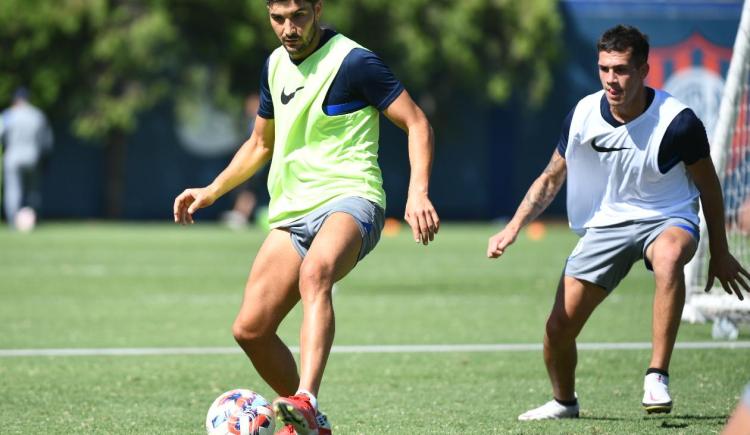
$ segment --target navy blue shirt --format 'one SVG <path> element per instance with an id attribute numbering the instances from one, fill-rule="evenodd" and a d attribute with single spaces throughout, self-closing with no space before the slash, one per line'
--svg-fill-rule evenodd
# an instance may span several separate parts
<path id="1" fill-rule="evenodd" d="M 664 174 L 682 161 L 686 166 L 693 164 L 699 160 L 710 156 L 710 148 L 704 125 L 691 109 L 686 108 L 675 117 L 666 130 L 659 149 L 658 162 L 660 172 Z M 566 117 L 564 121 L 560 138 L 557 145 L 558 153 L 563 157 L 565 156 L 572 119 L 575 108 L 573 108 Z M 605 95 L 603 95 L 600 104 L 601 117 L 615 128 L 625 124 L 615 119 L 611 112 L 610 107 Z M 655 96 L 655 91 L 651 88 L 647 88 L 647 107 L 651 105 Z"/>
<path id="2" fill-rule="evenodd" d="M 346 56 L 329 89 L 324 103 L 323 112 L 330 116 L 352 113 L 372 105 L 380 111 L 385 110 L 401 93 L 404 89 L 403 85 L 377 55 L 366 49 L 355 48 Z M 261 73 L 260 100 L 258 115 L 266 119 L 274 119 L 274 110 L 268 78 L 268 58 Z M 338 33 L 330 29 L 324 29 L 318 47 L 319 49 Z"/>

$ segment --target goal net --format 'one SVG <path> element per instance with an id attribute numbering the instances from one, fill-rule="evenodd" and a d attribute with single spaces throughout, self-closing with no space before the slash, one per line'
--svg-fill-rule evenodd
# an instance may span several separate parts
<path id="1" fill-rule="evenodd" d="M 722 184 L 725 206 L 725 224 L 730 250 L 745 268 L 750 268 L 750 105 L 749 97 L 750 71 L 750 0 L 746 0 L 737 34 L 720 108 L 719 116 L 711 142 L 711 156 Z M 738 322 L 750 322 L 750 294 L 745 293 L 745 301 L 740 301 L 734 294 L 728 295 L 717 280 L 710 292 L 704 293 L 707 277 L 709 253 L 705 219 L 701 216 L 700 243 L 694 259 L 686 266 L 685 273 L 688 294 L 682 320 L 693 322 L 714 321 L 714 338 L 736 338 L 736 328 L 723 336 L 716 328 L 728 325 L 731 330 Z"/>

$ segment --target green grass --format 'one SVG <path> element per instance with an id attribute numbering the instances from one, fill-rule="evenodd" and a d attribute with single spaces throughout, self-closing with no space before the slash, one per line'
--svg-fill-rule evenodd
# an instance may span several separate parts
<path id="1" fill-rule="evenodd" d="M 203 222 L 188 229 L 170 225 L 81 224 L 46 224 L 30 235 L 0 230 L 0 349 L 235 346 L 230 331 L 251 261 L 264 236 L 260 231 L 235 232 Z M 642 378 L 650 353 L 644 350 L 580 351 L 577 388 L 584 417 L 578 421 L 523 423 L 514 420 L 518 414 L 549 399 L 549 386 L 540 352 L 332 354 L 319 398 L 338 434 L 631 433 L 718 433 L 749 377 L 750 349 L 720 350 L 676 350 L 671 371 L 676 411 L 667 417 L 645 417 L 640 408 Z M 523 235 L 499 262 L 483 258 L 487 239 L 497 228 L 491 226 L 446 224 L 432 247 L 416 246 L 405 229 L 397 237 L 384 237 L 376 250 L 339 284 L 335 297 L 337 324 L 336 345 L 410 344 L 539 343 L 563 261 L 577 240 L 565 227 L 551 227 L 543 240 L 534 242 Z M 241 353 L 227 355 L 26 357 L 0 358 L 0 433 L 200 434 L 208 405 L 220 392 L 237 387 L 252 388 L 272 400 L 273 393 L 260 379 Z M 650 340 L 651 275 L 637 264 L 627 279 L 594 314 L 580 337 L 580 342 L 641 342 Z M 710 341 L 710 325 L 682 325 L 679 341 Z M 296 346 L 301 311 L 297 308 L 282 325 L 280 335 Z"/>

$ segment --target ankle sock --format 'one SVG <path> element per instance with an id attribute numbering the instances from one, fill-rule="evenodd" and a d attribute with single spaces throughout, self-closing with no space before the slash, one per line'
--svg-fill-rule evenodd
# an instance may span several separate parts
<path id="1" fill-rule="evenodd" d="M 565 401 L 554 398 L 555 401 L 560 404 L 567 407 L 574 406 L 578 404 L 577 398 L 575 398 L 571 400 Z"/>
<path id="2" fill-rule="evenodd" d="M 318 407 L 317 398 L 312 393 L 308 391 L 303 389 L 300 389 L 294 394 L 298 395 L 299 394 L 303 394 L 307 396 L 310 400 L 310 402 L 315 410 L 317 411 Z"/>
<path id="3" fill-rule="evenodd" d="M 651 373 L 656 373 L 666 377 L 669 377 L 668 371 L 656 368 L 648 368 L 646 372 L 646 375 L 653 374 Z"/>

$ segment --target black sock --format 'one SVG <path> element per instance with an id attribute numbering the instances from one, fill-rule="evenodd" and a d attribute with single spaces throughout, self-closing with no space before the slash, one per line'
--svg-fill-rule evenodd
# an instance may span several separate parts
<path id="1" fill-rule="evenodd" d="M 661 369 L 655 368 L 648 368 L 646 372 L 646 375 L 648 375 L 652 373 L 656 373 L 666 377 L 669 377 L 669 375 L 667 371 Z"/>
<path id="2" fill-rule="evenodd" d="M 555 401 L 564 406 L 570 407 L 568 406 L 574 406 L 578 404 L 577 398 L 572 399 L 574 400 L 565 401 L 554 398 Z"/>

